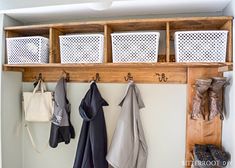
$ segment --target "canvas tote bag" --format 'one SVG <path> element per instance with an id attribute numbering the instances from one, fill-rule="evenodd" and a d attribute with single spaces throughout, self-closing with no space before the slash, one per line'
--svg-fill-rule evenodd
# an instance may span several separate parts
<path id="1" fill-rule="evenodd" d="M 47 122 L 51 120 L 53 112 L 53 92 L 50 92 L 46 91 L 46 88 L 44 82 L 41 80 L 40 79 L 37 85 L 34 89 L 33 92 L 23 92 L 24 105 L 25 119 L 26 121 L 31 122 Z"/>
<path id="2" fill-rule="evenodd" d="M 39 80 L 38 83 L 34 89 L 33 92 L 23 92 L 23 107 L 25 115 L 25 119 L 26 123 L 24 125 L 27 131 L 32 145 L 34 149 L 37 153 L 42 153 L 37 147 L 29 127 L 29 123 L 26 122 L 48 122 L 50 121 L 52 117 L 53 109 L 54 105 L 53 104 L 53 92 L 48 92 L 46 89 L 45 85 L 42 80 Z M 47 149 L 49 145 L 49 143 L 47 143 L 44 148 L 43 151 Z"/>

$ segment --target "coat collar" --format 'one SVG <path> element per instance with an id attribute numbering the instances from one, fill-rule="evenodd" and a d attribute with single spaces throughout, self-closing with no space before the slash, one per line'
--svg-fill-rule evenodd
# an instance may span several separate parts
<path id="1" fill-rule="evenodd" d="M 123 104 L 123 103 L 129 94 L 131 94 L 131 92 L 133 92 L 132 96 L 133 96 L 137 99 L 138 105 L 140 109 L 145 107 L 144 103 L 141 97 L 140 92 L 138 88 L 134 82 L 132 81 L 131 80 L 128 84 L 124 97 L 120 103 L 119 106 L 122 106 Z"/>
<path id="2" fill-rule="evenodd" d="M 82 99 L 81 103 L 79 107 L 79 111 L 82 118 L 86 121 L 90 121 L 94 119 L 102 106 L 108 106 L 108 104 L 102 97 L 99 91 L 95 82 L 92 82 L 90 86 L 90 88 L 83 99 Z"/>

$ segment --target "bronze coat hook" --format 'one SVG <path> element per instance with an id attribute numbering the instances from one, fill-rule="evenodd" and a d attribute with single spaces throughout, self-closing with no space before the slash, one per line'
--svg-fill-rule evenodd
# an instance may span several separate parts
<path id="1" fill-rule="evenodd" d="M 37 78 L 35 75 L 35 77 L 36 81 L 43 80 L 42 75 L 42 73 L 39 73 Z"/>
<path id="2" fill-rule="evenodd" d="M 165 73 L 159 74 L 161 73 L 156 73 L 156 75 L 158 78 L 159 82 L 167 82 L 168 78 L 166 77 Z"/>
<path id="3" fill-rule="evenodd" d="M 100 81 L 100 77 L 99 73 L 96 73 L 95 77 L 92 77 L 92 81 L 99 82 Z"/>
<path id="4" fill-rule="evenodd" d="M 70 77 L 69 73 L 64 70 L 62 70 L 61 78 L 62 77 L 65 77 L 66 82 L 69 82 L 70 81 Z M 64 76 L 64 75 L 65 75 L 66 76 Z"/>
<path id="5" fill-rule="evenodd" d="M 128 81 L 133 80 L 133 77 L 130 72 L 126 75 L 128 76 L 124 76 L 125 81 Z"/>
<path id="6" fill-rule="evenodd" d="M 43 80 L 42 73 L 39 73 L 38 76 L 34 76 L 33 78 L 35 81 L 36 82 L 40 81 L 38 80 Z"/>
<path id="7" fill-rule="evenodd" d="M 39 73 L 37 78 L 36 75 L 34 78 L 35 80 L 33 84 L 35 88 L 36 87 L 39 81 L 40 80 L 44 81 L 42 75 L 42 73 Z"/>

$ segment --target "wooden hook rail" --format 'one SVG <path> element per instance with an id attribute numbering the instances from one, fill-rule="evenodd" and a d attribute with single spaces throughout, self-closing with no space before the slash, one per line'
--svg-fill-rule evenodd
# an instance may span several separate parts
<path id="1" fill-rule="evenodd" d="M 218 68 L 227 65 L 232 65 L 228 63 L 199 63 L 201 64 L 193 63 L 159 63 L 151 64 L 145 63 L 141 64 L 140 63 L 136 64 L 81 64 L 63 65 L 59 64 L 37 65 L 4 65 L 4 71 L 18 71 L 22 72 L 23 76 L 22 81 L 27 82 L 32 82 L 39 77 L 39 71 L 45 82 L 57 82 L 62 71 L 66 78 L 70 82 L 87 82 L 93 79 L 98 79 L 98 75 L 96 78 L 96 73 L 98 73 L 100 78 L 102 75 L 102 81 L 99 77 L 99 82 L 106 83 L 124 83 L 130 79 L 134 77 L 135 83 L 173 83 L 186 84 L 188 79 L 188 68 L 215 68 L 218 73 Z"/>

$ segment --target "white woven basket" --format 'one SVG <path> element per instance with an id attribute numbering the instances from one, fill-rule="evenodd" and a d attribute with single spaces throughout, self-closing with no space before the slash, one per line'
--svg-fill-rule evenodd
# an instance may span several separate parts
<path id="1" fill-rule="evenodd" d="M 122 62 L 120 63 L 139 62 L 157 62 L 158 58 L 158 49 L 160 34 L 159 32 L 129 32 L 127 33 L 113 33 L 111 34 L 112 38 L 112 50 L 113 62 L 115 63 Z"/>
<path id="2" fill-rule="evenodd" d="M 44 37 L 38 36 L 31 36 L 29 37 L 20 37 L 8 38 L 6 39 L 7 43 L 7 52 L 8 64 L 29 64 L 40 63 L 38 64 L 44 63 L 48 63 L 49 61 L 49 54 L 48 39 Z"/>
<path id="3" fill-rule="evenodd" d="M 181 32 L 176 32 L 175 35 L 175 50 L 176 62 L 225 62 L 226 60 L 227 35 L 228 31 L 183 31 Z"/>
<path id="4" fill-rule="evenodd" d="M 61 63 L 103 63 L 103 59 L 104 41 L 104 36 L 101 34 L 77 34 L 73 35 L 65 35 L 59 36 L 60 40 Z"/>

